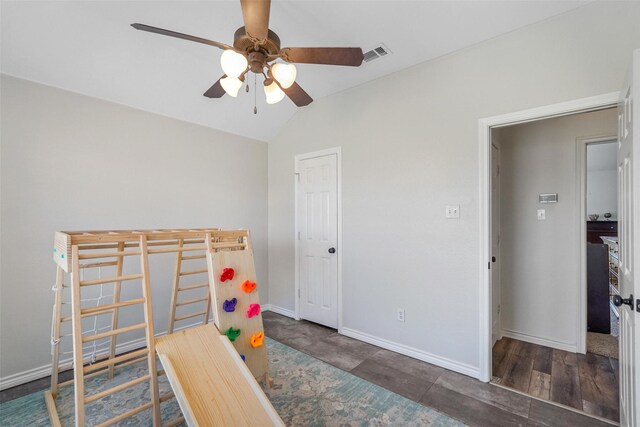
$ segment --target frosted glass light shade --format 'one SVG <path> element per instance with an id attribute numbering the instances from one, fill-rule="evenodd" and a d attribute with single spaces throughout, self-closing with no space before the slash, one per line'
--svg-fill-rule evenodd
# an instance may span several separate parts
<path id="1" fill-rule="evenodd" d="M 290 87 L 294 83 L 297 73 L 296 67 L 292 64 L 276 63 L 271 66 L 271 72 L 273 76 L 280 84 L 282 88 L 286 89 Z"/>
<path id="2" fill-rule="evenodd" d="M 268 85 L 269 86 L 264 86 L 264 90 L 266 97 L 266 102 L 269 104 L 274 104 L 280 101 L 284 98 L 285 94 L 280 88 L 275 81 Z"/>
<path id="3" fill-rule="evenodd" d="M 233 97 L 237 96 L 238 92 L 242 85 L 242 81 L 238 78 L 226 77 L 220 80 L 221 85 L 227 94 Z"/>
<path id="4" fill-rule="evenodd" d="M 230 77 L 235 78 L 239 77 L 247 68 L 248 62 L 245 56 L 234 51 L 229 49 L 226 49 L 221 56 L 221 65 L 223 70 L 226 75 Z"/>

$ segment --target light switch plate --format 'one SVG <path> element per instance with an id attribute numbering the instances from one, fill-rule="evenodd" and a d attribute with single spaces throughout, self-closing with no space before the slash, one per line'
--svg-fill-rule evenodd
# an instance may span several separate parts
<path id="1" fill-rule="evenodd" d="M 546 213 L 545 209 L 538 209 L 537 212 L 537 219 L 540 220 L 546 220 Z"/>
<path id="2" fill-rule="evenodd" d="M 448 218 L 459 218 L 460 216 L 460 206 L 458 205 L 448 205 L 446 206 L 445 217 Z"/>

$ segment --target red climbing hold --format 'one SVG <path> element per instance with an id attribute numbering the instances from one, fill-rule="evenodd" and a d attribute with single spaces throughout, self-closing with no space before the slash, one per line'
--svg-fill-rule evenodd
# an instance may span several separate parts
<path id="1" fill-rule="evenodd" d="M 220 276 L 220 280 L 221 282 L 225 282 L 227 280 L 232 280 L 235 274 L 235 272 L 233 268 L 224 268 L 223 271 Z"/>

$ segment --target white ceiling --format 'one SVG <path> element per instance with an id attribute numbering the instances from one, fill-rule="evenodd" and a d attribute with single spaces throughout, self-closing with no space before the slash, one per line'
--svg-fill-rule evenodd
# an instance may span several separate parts
<path id="1" fill-rule="evenodd" d="M 1 71 L 7 74 L 265 141 L 270 140 L 295 112 L 297 108 L 287 99 L 275 105 L 266 105 L 259 81 L 257 97 L 258 115 L 253 114 L 253 93 L 213 100 L 203 97 L 202 93 L 212 85 L 222 73 L 219 61 L 221 51 L 213 47 L 134 30 L 128 25 L 134 21 L 232 44 L 234 31 L 243 24 L 239 1 L 2 1 L 1 5 Z M 489 1 L 281 1 L 273 0 L 270 27 L 280 36 L 283 46 L 360 46 L 366 51 L 383 41 L 394 54 L 357 68 L 299 64 L 297 81 L 315 100 L 567 11 L 585 4 L 585 0 L 552 1 L 536 0 Z"/>

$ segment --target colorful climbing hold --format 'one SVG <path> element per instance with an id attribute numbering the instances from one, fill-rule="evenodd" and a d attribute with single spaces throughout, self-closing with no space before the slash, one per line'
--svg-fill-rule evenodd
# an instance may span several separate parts
<path id="1" fill-rule="evenodd" d="M 240 354 L 241 359 L 246 362 L 246 358 L 245 357 L 243 354 Z"/>
<path id="2" fill-rule="evenodd" d="M 231 280 L 234 278 L 235 272 L 233 268 L 224 268 L 222 273 L 220 275 L 220 280 L 221 282 L 225 282 L 227 280 Z"/>
<path id="3" fill-rule="evenodd" d="M 241 331 L 240 329 L 233 329 L 233 327 L 231 327 L 225 331 L 225 335 L 228 337 L 231 342 L 235 341 L 236 338 L 240 335 Z"/>
<path id="4" fill-rule="evenodd" d="M 232 300 L 225 300 L 223 303 L 223 308 L 225 312 L 234 312 L 237 303 L 237 299 L 235 298 L 230 299 Z"/>
<path id="5" fill-rule="evenodd" d="M 263 345 L 264 336 L 264 332 L 259 332 L 251 336 L 250 341 L 251 346 L 255 348 L 260 347 Z"/>
<path id="6" fill-rule="evenodd" d="M 256 316 L 260 314 L 260 309 L 261 309 L 259 304 L 250 304 L 247 313 L 247 317 L 250 318 Z"/>
<path id="7" fill-rule="evenodd" d="M 250 280 L 245 280 L 242 284 L 241 286 L 242 290 L 246 293 L 250 293 L 255 290 L 257 286 L 255 282 L 251 282 Z"/>

